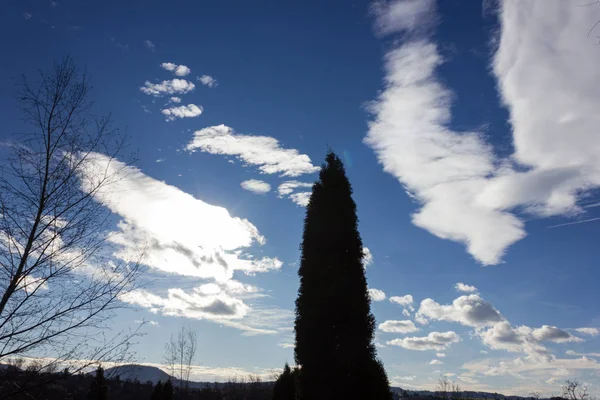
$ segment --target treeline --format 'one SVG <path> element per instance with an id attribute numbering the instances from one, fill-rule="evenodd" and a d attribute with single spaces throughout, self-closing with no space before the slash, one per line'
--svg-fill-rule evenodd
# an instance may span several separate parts
<path id="1" fill-rule="evenodd" d="M 273 393 L 273 382 L 262 382 L 256 378 L 245 380 L 233 380 L 223 383 L 207 384 L 207 387 L 198 389 L 194 388 L 181 389 L 169 382 L 160 382 L 155 385 L 151 382 L 140 382 L 136 380 L 121 380 L 118 376 L 111 378 L 104 377 L 103 373 L 87 374 L 71 374 L 67 371 L 56 373 L 42 373 L 32 370 L 21 370 L 11 367 L 7 367 L 0 370 L 0 399 L 29 400 L 33 399 L 56 400 L 206 400 L 271 400 Z"/>

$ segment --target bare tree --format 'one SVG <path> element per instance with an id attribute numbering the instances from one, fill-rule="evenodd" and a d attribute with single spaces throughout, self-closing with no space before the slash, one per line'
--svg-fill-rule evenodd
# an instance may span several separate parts
<path id="1" fill-rule="evenodd" d="M 99 155 L 110 163 L 122 152 L 125 137 L 111 127 L 110 116 L 93 118 L 89 96 L 90 86 L 86 74 L 79 71 L 70 58 L 66 58 L 48 74 L 41 73 L 39 82 L 32 86 L 24 77 L 19 96 L 21 110 L 29 131 L 16 135 L 15 141 L 9 144 L 12 154 L 0 169 L 0 362 L 12 357 L 34 357 L 47 368 L 53 365 L 68 368 L 75 373 L 101 361 L 116 361 L 128 353 L 128 345 L 136 332 L 109 333 L 106 323 L 115 309 L 122 306 L 119 297 L 131 289 L 138 272 L 137 264 L 114 263 L 106 249 L 109 211 L 96 200 L 119 175 L 110 169 L 92 168 Z"/>
<path id="2" fill-rule="evenodd" d="M 197 347 L 197 337 L 196 332 L 189 327 L 181 327 L 176 336 L 171 336 L 165 347 L 165 355 L 164 360 L 167 365 L 171 375 L 178 379 L 179 383 L 180 389 L 187 388 L 189 384 L 192 365 L 195 355 Z"/>
<path id="3" fill-rule="evenodd" d="M 540 400 L 542 397 L 542 392 L 536 391 L 532 391 L 529 393 L 529 397 L 533 400 Z"/>
<path id="4" fill-rule="evenodd" d="M 436 389 L 436 393 L 438 398 L 444 400 L 460 400 L 462 397 L 462 391 L 459 385 L 454 382 L 449 380 L 446 376 L 442 375 L 438 380 L 438 384 Z"/>
<path id="5" fill-rule="evenodd" d="M 562 397 L 568 400 L 585 400 L 590 399 L 588 391 L 588 385 L 579 383 L 577 380 L 567 380 L 564 385 L 561 386 L 562 392 Z"/>

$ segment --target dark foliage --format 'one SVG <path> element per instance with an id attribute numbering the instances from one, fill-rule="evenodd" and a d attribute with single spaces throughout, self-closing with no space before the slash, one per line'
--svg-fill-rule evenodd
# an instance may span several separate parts
<path id="1" fill-rule="evenodd" d="M 98 368 L 87 395 L 87 400 L 108 400 L 108 389 L 104 375 L 104 371 L 102 367 L 98 367 Z"/>
<path id="2" fill-rule="evenodd" d="M 150 397 L 150 400 L 162 400 L 163 398 L 163 385 L 161 381 L 159 381 L 155 386 Z"/>
<path id="3" fill-rule="evenodd" d="M 295 352 L 296 362 L 301 368 L 299 383 L 299 398 L 313 400 L 392 399 L 388 381 L 381 362 L 377 359 L 373 341 L 375 321 L 370 311 L 370 302 L 362 260 L 363 248 L 357 225 L 356 206 L 352 198 L 352 190 L 342 162 L 334 153 L 330 151 L 320 173 L 319 180 L 314 185 L 304 224 L 301 263 L 299 271 L 300 285 L 296 306 L 296 345 Z"/>
<path id="4" fill-rule="evenodd" d="M 295 369 L 292 371 L 286 362 L 282 374 L 278 378 L 273 387 L 273 400 L 295 400 L 296 396 L 296 383 L 298 375 L 299 370 Z"/>

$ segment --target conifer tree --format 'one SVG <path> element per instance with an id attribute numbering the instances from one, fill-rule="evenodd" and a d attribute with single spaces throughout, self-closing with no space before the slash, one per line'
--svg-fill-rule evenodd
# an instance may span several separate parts
<path id="1" fill-rule="evenodd" d="M 162 399 L 165 400 L 172 400 L 173 398 L 173 387 L 170 377 L 164 385 L 163 384 L 162 393 Z"/>
<path id="2" fill-rule="evenodd" d="M 96 375 L 91 385 L 87 395 L 87 400 L 107 400 L 108 396 L 108 389 L 107 387 L 103 368 L 99 366 L 96 372 Z"/>
<path id="3" fill-rule="evenodd" d="M 373 340 L 375 321 L 370 311 L 370 301 L 363 265 L 363 245 L 358 229 L 356 206 L 352 198 L 352 190 L 342 162 L 333 152 L 329 152 L 320 172 L 319 179 L 314 185 L 311 197 L 307 207 L 301 249 L 300 284 L 296 306 L 295 330 L 296 334 L 295 358 L 300 370 L 298 389 L 299 398 L 303 400 L 367 400 L 388 400 L 392 398 L 387 377 L 381 363 L 377 358 Z"/>
<path id="4" fill-rule="evenodd" d="M 282 374 L 278 378 L 274 385 L 273 390 L 273 400 L 295 400 L 296 392 L 296 380 L 297 370 L 292 371 L 286 362 Z"/>

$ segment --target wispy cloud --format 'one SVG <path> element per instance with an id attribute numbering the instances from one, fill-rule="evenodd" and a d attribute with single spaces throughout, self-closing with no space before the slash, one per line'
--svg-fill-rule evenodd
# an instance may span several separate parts
<path id="1" fill-rule="evenodd" d="M 176 107 L 173 107 L 161 110 L 161 113 L 166 117 L 166 121 L 172 121 L 179 118 L 192 118 L 197 117 L 202 114 L 203 108 L 194 104 L 189 104 Z"/>
<path id="2" fill-rule="evenodd" d="M 258 194 L 264 194 L 268 193 L 271 189 L 270 184 L 261 180 L 252 179 L 241 182 L 240 186 L 244 189 L 253 193 Z"/>
<path id="3" fill-rule="evenodd" d="M 204 86 L 211 88 L 218 86 L 218 81 L 214 78 L 208 75 L 197 76 L 197 80 L 201 82 Z"/>
<path id="4" fill-rule="evenodd" d="M 259 171 L 266 174 L 280 174 L 281 176 L 294 177 L 304 174 L 317 172 L 320 168 L 312 165 L 310 158 L 306 154 L 301 154 L 295 149 L 286 149 L 281 146 L 278 140 L 272 137 L 237 134 L 232 128 L 224 125 L 218 125 L 205 128 L 195 132 L 194 137 L 186 147 L 188 151 L 193 152 L 198 150 L 212 154 L 228 155 L 237 157 L 247 164 L 258 166 Z"/>
<path id="5" fill-rule="evenodd" d="M 161 68 L 174 73 L 177 76 L 182 77 L 186 76 L 191 73 L 191 69 L 190 68 L 184 65 L 179 65 L 169 62 L 164 62 L 160 64 Z"/>
<path id="6" fill-rule="evenodd" d="M 303 207 L 307 206 L 311 196 L 312 192 L 306 191 L 298 192 L 294 193 L 295 190 L 299 188 L 312 188 L 313 183 L 295 181 L 294 179 L 290 181 L 286 181 L 282 183 L 278 186 L 278 197 L 282 198 L 286 196 L 298 205 Z"/>
<path id="7" fill-rule="evenodd" d="M 151 51 L 154 52 L 156 48 L 155 44 L 151 41 L 149 40 L 145 40 L 144 42 L 144 46 Z"/>
<path id="8" fill-rule="evenodd" d="M 600 220 L 600 217 L 594 217 L 596 218 L 592 218 L 579 221 L 576 221 L 565 223 L 554 225 L 548 227 L 549 229 L 554 228 L 556 228 L 566 226 L 574 225 L 592 222 Z"/>
<path id="9" fill-rule="evenodd" d="M 159 97 L 164 95 L 179 94 L 184 94 L 191 91 L 196 87 L 193 83 L 183 79 L 175 79 L 171 80 L 166 80 L 156 84 L 154 84 L 148 81 L 145 82 L 144 86 L 140 87 L 140 91 L 148 95 Z"/>
<path id="10" fill-rule="evenodd" d="M 423 206 L 413 215 L 413 223 L 439 237 L 464 243 L 469 253 L 484 265 L 500 263 L 503 254 L 508 247 L 525 236 L 524 223 L 512 210 L 519 208 L 534 216 L 567 215 L 583 212 L 577 205 L 577 195 L 600 185 L 600 160 L 595 156 L 600 150 L 600 142 L 593 110 L 600 106 L 600 97 L 588 85 L 600 75 L 592 66 L 600 62 L 600 54 L 589 51 L 590 42 L 585 40 L 585 27 L 593 26 L 597 17 L 581 8 L 558 1 L 551 6 L 513 1 L 503 2 L 499 13 L 502 26 L 498 50 L 492 62 L 503 100 L 509 110 L 513 131 L 514 155 L 505 159 L 497 159 L 492 148 L 478 132 L 458 132 L 450 129 L 452 93 L 437 79 L 436 70 L 444 61 L 428 33 L 421 29 L 435 19 L 434 1 L 398 0 L 384 3 L 376 12 L 376 25 L 382 34 L 400 32 L 408 34 L 409 40 L 387 52 L 385 59 L 385 89 L 371 107 L 374 116 L 365 142 L 374 149 L 385 170 L 397 178 Z M 549 24 L 556 26 L 551 35 L 544 34 Z M 542 65 L 545 73 L 536 73 Z"/>

